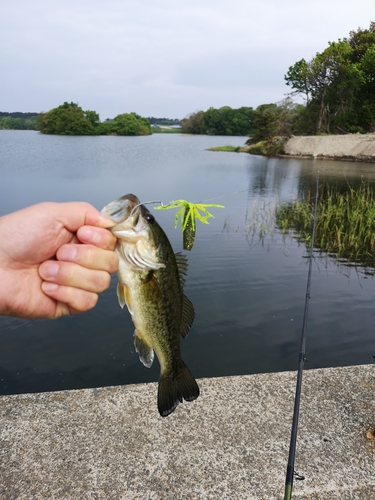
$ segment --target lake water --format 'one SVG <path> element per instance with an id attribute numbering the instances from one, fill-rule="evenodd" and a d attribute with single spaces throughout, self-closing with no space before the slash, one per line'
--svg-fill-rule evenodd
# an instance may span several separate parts
<path id="1" fill-rule="evenodd" d="M 72 137 L 46 136 L 30 131 L 0 131 L 0 215 L 40 201 L 86 200 L 100 209 L 110 201 L 131 191 L 142 200 L 162 200 L 165 204 L 176 198 L 225 204 L 225 209 L 211 209 L 216 219 L 210 219 L 210 225 L 198 225 L 195 247 L 188 253 L 189 267 L 185 291 L 195 307 L 196 319 L 187 339 L 182 342 L 183 357 L 196 378 L 288 370 L 297 368 L 308 267 L 307 250 L 291 236 L 283 237 L 273 225 L 273 209 L 278 202 L 294 199 L 307 188 L 314 190 L 318 169 L 322 182 L 338 183 L 375 181 L 375 165 L 341 162 L 288 159 L 270 159 L 244 154 L 209 152 L 207 148 L 220 145 L 243 145 L 247 138 L 173 135 L 153 135 L 149 137 Z M 28 321 L 5 317 L 0 318 L 0 394 L 6 394 L 158 381 L 158 362 L 149 370 L 140 363 L 133 346 L 133 326 L 127 311 L 119 308 L 115 292 L 116 278 L 113 277 L 111 288 L 101 295 L 97 308 L 83 315 L 55 320 Z M 352 365 L 374 362 L 375 289 L 373 276 L 360 267 L 348 267 L 316 254 L 313 261 L 307 345 L 308 368 Z M 154 211 L 176 251 L 182 251 L 182 231 L 173 228 L 175 211 Z M 261 238 L 261 228 L 268 228 Z"/>

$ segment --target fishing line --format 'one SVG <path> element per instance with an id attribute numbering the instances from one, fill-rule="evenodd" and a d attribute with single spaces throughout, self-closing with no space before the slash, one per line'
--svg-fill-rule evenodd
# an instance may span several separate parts
<path id="1" fill-rule="evenodd" d="M 306 359 L 305 353 L 306 347 L 307 323 L 308 319 L 308 312 L 310 296 L 311 277 L 316 221 L 319 184 L 319 170 L 317 173 L 315 202 L 313 216 L 313 223 L 311 243 L 309 258 L 309 263 L 307 284 L 306 291 L 302 330 L 300 348 L 297 378 L 294 407 L 291 435 L 289 453 L 288 464 L 286 473 L 285 490 L 284 500 L 291 500 L 294 475 L 298 479 L 304 479 L 304 477 L 296 473 L 294 469 L 295 456 L 297 436 L 298 423 L 300 404 L 302 381 L 302 377 L 304 366 Z"/>
<path id="2" fill-rule="evenodd" d="M 248 189 L 245 189 L 241 190 L 226 194 L 218 196 L 208 199 L 202 201 L 201 203 L 205 203 L 206 202 L 215 200 L 231 196 L 244 192 L 248 192 L 250 191 L 249 187 Z"/>
<path id="3" fill-rule="evenodd" d="M 151 204 L 159 204 L 163 205 L 162 201 L 158 200 L 156 201 L 149 201 L 141 202 L 133 207 L 133 208 L 130 213 L 129 217 L 132 217 L 133 214 L 138 207 L 142 205 Z"/>
<path id="4" fill-rule="evenodd" d="M 210 202 L 211 201 L 219 199 L 224 198 L 246 192 L 250 193 L 252 189 L 253 188 L 246 188 L 248 189 L 244 189 L 229 193 L 211 198 L 203 200 L 200 203 Z M 299 179 L 313 175 L 314 175 L 315 171 L 313 170 L 305 174 L 301 174 L 294 176 L 288 176 L 287 179 Z"/>

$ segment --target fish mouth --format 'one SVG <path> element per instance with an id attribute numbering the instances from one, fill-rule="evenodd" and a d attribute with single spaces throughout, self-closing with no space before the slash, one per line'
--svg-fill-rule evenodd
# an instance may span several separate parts
<path id="1" fill-rule="evenodd" d="M 122 240 L 129 242 L 133 242 L 140 238 L 147 237 L 150 225 L 154 222 L 154 218 L 144 206 L 145 203 L 156 203 L 154 202 L 145 202 L 141 203 L 139 199 L 133 194 L 127 194 L 111 202 L 102 209 L 101 214 L 114 222 L 113 226 L 109 228 L 113 235 Z"/>
<path id="2" fill-rule="evenodd" d="M 114 222 L 115 225 L 119 224 L 125 221 L 135 213 L 137 207 L 141 205 L 140 200 L 133 194 L 129 193 L 111 202 L 107 205 L 101 210 L 101 214 Z"/>
<path id="3" fill-rule="evenodd" d="M 154 224 L 155 220 L 151 213 L 147 210 L 136 196 L 132 194 L 127 194 L 111 202 L 102 209 L 101 214 L 114 222 L 113 226 L 109 228 L 112 233 L 118 240 L 116 249 L 120 254 L 130 265 L 133 269 L 155 270 L 166 267 L 164 263 L 159 261 L 157 257 L 158 247 L 155 243 L 150 226 Z"/>

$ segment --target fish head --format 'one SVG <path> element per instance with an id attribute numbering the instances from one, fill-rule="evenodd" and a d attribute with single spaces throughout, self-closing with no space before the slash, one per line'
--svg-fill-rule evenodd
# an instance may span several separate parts
<path id="1" fill-rule="evenodd" d="M 132 194 L 127 194 L 111 202 L 107 205 L 101 210 L 101 214 L 111 220 L 117 225 L 127 220 L 129 217 L 133 208 L 140 204 L 140 200 L 136 196 Z M 110 229 L 112 229 L 116 226 L 114 226 Z"/>
<path id="2" fill-rule="evenodd" d="M 111 202 L 102 209 L 101 214 L 114 222 L 114 226 L 108 228 L 118 240 L 116 249 L 119 254 L 120 258 L 124 259 L 128 265 L 134 269 L 151 270 L 157 270 L 166 266 L 160 259 L 160 247 L 157 236 L 158 230 L 161 230 L 154 217 L 135 195 L 131 194 L 127 194 Z"/>

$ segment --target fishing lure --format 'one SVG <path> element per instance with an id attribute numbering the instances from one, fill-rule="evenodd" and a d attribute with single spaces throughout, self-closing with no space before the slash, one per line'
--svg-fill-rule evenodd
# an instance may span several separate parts
<path id="1" fill-rule="evenodd" d="M 214 204 L 194 203 L 181 199 L 179 200 L 175 200 L 168 204 L 155 207 L 154 208 L 159 210 L 168 209 L 179 208 L 175 216 L 175 223 L 174 227 L 177 229 L 179 217 L 181 222 L 181 227 L 183 235 L 183 248 L 190 251 L 193 247 L 195 241 L 196 227 L 196 219 L 205 224 L 209 224 L 208 219 L 214 217 L 207 209 L 207 207 L 211 208 L 224 208 L 223 205 Z"/>

